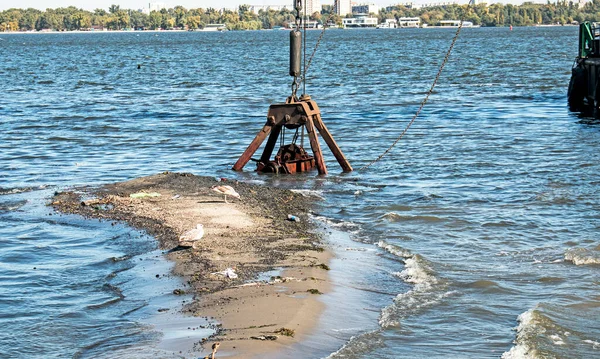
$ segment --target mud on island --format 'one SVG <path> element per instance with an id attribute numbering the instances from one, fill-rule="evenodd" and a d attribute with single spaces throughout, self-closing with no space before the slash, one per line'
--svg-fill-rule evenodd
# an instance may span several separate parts
<path id="1" fill-rule="evenodd" d="M 167 258 L 175 263 L 173 273 L 184 278 L 185 287 L 174 289 L 173 294 L 193 294 L 193 300 L 183 307 L 183 312 L 193 316 L 214 318 L 221 325 L 215 335 L 193 345 L 203 348 L 203 353 L 210 354 L 212 345 L 219 341 L 219 351 L 216 357 L 249 358 L 276 351 L 299 340 L 314 327 L 324 306 L 317 296 L 329 290 L 328 263 L 331 255 L 310 223 L 307 216 L 314 200 L 292 191 L 182 173 L 165 172 L 124 182 L 94 187 L 80 187 L 56 193 L 50 204 L 59 212 L 110 221 L 124 222 L 155 237 Z M 203 225 L 205 235 L 191 248 L 180 247 L 178 239 L 184 233 L 196 227 L 198 223 Z M 229 197 L 227 201 L 211 187 L 223 184 L 230 185 L 240 194 L 240 200 Z M 257 280 L 258 274 L 280 268 L 280 274 L 262 282 Z M 288 214 L 298 216 L 298 221 L 288 221 Z"/>

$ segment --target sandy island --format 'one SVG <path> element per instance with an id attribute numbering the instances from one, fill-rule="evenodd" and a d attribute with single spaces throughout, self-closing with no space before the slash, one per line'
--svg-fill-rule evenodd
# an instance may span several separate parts
<path id="1" fill-rule="evenodd" d="M 164 173 L 100 187 L 84 187 L 54 194 L 51 204 L 58 211 L 87 217 L 126 222 L 131 226 L 145 231 L 157 239 L 161 248 L 168 250 L 166 257 L 175 262 L 174 275 L 183 276 L 186 287 L 175 290 L 173 296 L 184 293 L 193 295 L 193 301 L 184 307 L 183 311 L 195 316 L 214 318 L 222 325 L 215 335 L 195 344 L 203 349 L 203 353 L 210 354 L 212 343 L 219 341 L 220 345 L 217 357 L 240 358 L 251 358 L 273 353 L 298 341 L 315 326 L 324 307 L 317 295 L 329 291 L 328 264 L 331 254 L 322 245 L 319 237 L 310 226 L 307 216 L 312 200 L 300 194 L 285 190 L 231 181 L 219 182 L 213 177 L 198 177 L 189 173 Z M 203 224 L 205 233 L 199 245 L 189 249 L 178 248 L 178 237 L 199 223 Z M 220 184 L 232 185 L 241 196 L 241 200 L 228 197 L 228 203 L 210 187 Z M 281 268 L 281 274 L 262 281 L 256 281 L 258 273 Z M 221 273 L 231 267 L 239 277 L 231 279 Z M 287 219 L 288 214 L 297 215 L 301 220 L 296 222 Z M 130 194 L 149 193 L 143 198 L 131 198 Z"/>

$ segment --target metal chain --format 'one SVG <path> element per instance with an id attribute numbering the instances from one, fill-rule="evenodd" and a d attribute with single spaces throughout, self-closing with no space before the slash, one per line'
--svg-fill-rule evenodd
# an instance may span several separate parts
<path id="1" fill-rule="evenodd" d="M 298 96 L 296 96 L 298 87 L 299 79 L 297 76 L 295 76 L 292 83 L 291 87 L 292 93 L 292 99 L 294 99 Z"/>
<path id="2" fill-rule="evenodd" d="M 360 171 L 366 169 L 382 159 L 386 155 L 390 152 L 393 148 L 403 137 L 419 115 L 422 110 L 427 102 L 433 91 L 438 81 L 454 47 L 463 26 L 464 19 L 467 12 L 469 11 L 471 3 L 474 0 L 469 0 L 467 7 L 461 17 L 460 22 L 455 35 L 439 69 L 435 78 L 432 84 L 425 97 L 421 103 L 420 106 L 408 124 L 396 140 L 377 158 L 366 165 L 362 166 L 357 170 Z"/>
<path id="3" fill-rule="evenodd" d="M 301 19 L 302 1 L 300 0 L 295 0 L 295 8 L 296 12 L 295 23 L 295 30 L 299 32 L 299 28 Z"/>

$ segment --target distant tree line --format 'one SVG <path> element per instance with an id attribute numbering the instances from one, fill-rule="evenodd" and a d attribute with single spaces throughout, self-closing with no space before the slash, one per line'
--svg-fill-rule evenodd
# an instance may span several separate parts
<path id="1" fill-rule="evenodd" d="M 122 30 L 126 29 L 145 30 L 197 29 L 211 23 L 221 23 L 226 24 L 230 30 L 247 30 L 261 29 L 264 25 L 260 17 L 250 11 L 248 5 L 241 5 L 237 11 L 226 10 L 220 11 L 212 8 L 202 9 L 187 9 L 181 6 L 153 11 L 148 14 L 137 10 L 122 9 L 117 5 L 112 5 L 108 10 L 96 9 L 92 12 L 74 7 L 40 10 L 31 8 L 25 9 L 19 9 L 13 8 L 0 12 L 0 31 L 12 31 L 49 30 L 60 31 L 89 30 L 93 28 L 105 28 L 111 30 Z M 282 23 L 294 16 L 288 13 L 280 16 L 271 15 Z"/>
<path id="2" fill-rule="evenodd" d="M 0 31 L 20 31 L 45 30 L 62 31 L 85 30 L 104 28 L 111 30 L 133 29 L 140 30 L 198 29 L 212 23 L 226 24 L 229 30 L 247 30 L 270 29 L 278 26 L 287 27 L 293 23 L 295 14 L 287 10 L 276 11 L 272 10 L 260 10 L 257 15 L 251 11 L 249 5 L 240 5 L 237 10 L 217 10 L 213 8 L 187 9 L 181 6 L 151 12 L 147 14 L 137 10 L 122 9 L 117 5 L 113 5 L 107 10 L 97 9 L 92 12 L 73 7 L 39 10 L 31 8 L 25 9 L 10 9 L 0 12 Z M 404 17 L 419 17 L 424 24 L 437 25 L 442 20 L 456 20 L 461 18 L 463 13 L 466 20 L 482 26 L 523 26 L 549 24 L 566 24 L 585 21 L 600 21 L 600 0 L 593 0 L 580 8 L 572 2 L 561 1 L 554 3 L 541 4 L 525 3 L 519 6 L 508 4 L 479 4 L 473 7 L 462 5 L 449 5 L 415 9 L 399 5 L 386 8 L 373 15 L 378 17 L 380 22 L 390 19 Z M 322 11 L 311 14 L 311 20 L 341 24 L 341 17 L 333 14 L 331 5 L 324 5 Z"/>
<path id="3" fill-rule="evenodd" d="M 442 20 L 459 20 L 464 13 L 464 19 L 478 25 L 490 27 L 501 26 L 529 26 L 533 25 L 570 24 L 574 22 L 593 21 L 600 21 L 600 0 L 593 0 L 580 8 L 571 1 L 559 1 L 555 3 L 537 4 L 526 2 L 521 5 L 503 4 L 498 3 L 490 5 L 484 4 L 468 7 L 464 5 L 452 5 L 413 9 L 401 6 L 390 7 L 381 11 L 378 15 L 380 22 L 390 19 L 402 17 L 419 17 L 424 24 L 437 25 Z"/>

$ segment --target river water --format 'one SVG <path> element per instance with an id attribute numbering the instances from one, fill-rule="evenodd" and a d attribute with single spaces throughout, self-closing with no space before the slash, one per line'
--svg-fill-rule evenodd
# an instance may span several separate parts
<path id="1" fill-rule="evenodd" d="M 168 170 L 227 177 L 310 191 L 324 198 L 315 209 L 314 220 L 324 227 L 337 254 L 331 273 L 341 286 L 323 298 L 328 307 L 320 329 L 306 341 L 280 355 L 285 357 L 376 358 L 590 358 L 600 356 L 600 234 L 599 126 L 567 109 L 566 91 L 577 46 L 577 27 L 526 28 L 464 29 L 431 99 L 411 129 L 388 156 L 369 169 L 343 175 L 330 153 L 324 151 L 330 174 L 321 178 L 312 173 L 290 177 L 259 175 L 250 170 L 238 174 L 229 170 L 263 124 L 269 104 L 284 101 L 289 92 L 287 32 L 46 34 L 0 34 L 0 356 L 14 358 L 90 357 L 119 352 L 139 353 L 140 348 L 156 348 L 162 334 L 147 322 L 163 303 L 173 303 L 169 294 L 176 285 L 151 238 L 124 226 L 59 215 L 45 206 L 54 191 L 76 185 L 109 183 Z M 328 30 L 308 72 L 307 91 L 318 102 L 325 122 L 355 169 L 371 161 L 390 145 L 410 120 L 432 81 L 455 32 L 451 29 Z M 319 33 L 308 32 L 309 54 Z"/>

